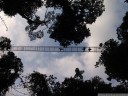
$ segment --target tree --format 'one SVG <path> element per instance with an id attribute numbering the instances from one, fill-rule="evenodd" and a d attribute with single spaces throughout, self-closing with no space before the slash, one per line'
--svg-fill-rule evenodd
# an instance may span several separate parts
<path id="1" fill-rule="evenodd" d="M 98 67 L 100 65 L 104 65 L 105 67 L 105 73 L 109 76 L 108 79 L 108 80 L 115 79 L 118 81 L 125 82 L 127 82 L 128 80 L 128 74 L 127 76 L 128 68 L 128 59 L 127 61 L 128 57 L 128 45 L 127 47 L 126 43 L 122 43 L 120 44 L 116 41 L 115 41 L 112 39 L 111 39 L 106 42 L 104 44 L 102 48 L 103 48 L 101 54 L 101 55 L 98 62 L 97 61 L 96 67 Z"/>
<path id="2" fill-rule="evenodd" d="M 75 73 L 74 78 L 76 78 L 83 79 L 82 73 L 83 75 L 84 71 L 83 70 L 79 70 L 79 68 L 76 68 L 75 71 L 76 75 Z"/>
<path id="3" fill-rule="evenodd" d="M 84 86 L 83 78 L 82 74 L 84 73 L 83 69 L 81 72 L 78 67 L 77 69 L 76 67 L 75 72 L 75 73 L 74 77 L 66 78 L 64 80 L 61 85 L 61 90 L 60 88 L 61 92 L 61 96 L 81 96 L 82 93 L 84 96 L 83 91 L 85 94 L 84 88 L 85 84 Z"/>
<path id="4" fill-rule="evenodd" d="M 127 11 L 123 19 L 123 23 L 117 28 L 117 31 L 118 39 L 122 41 L 120 43 L 113 39 L 111 39 L 104 43 L 105 44 L 101 47 L 103 48 L 101 54 L 101 55 L 98 62 L 96 63 L 96 67 L 100 65 L 104 65 L 105 67 L 105 73 L 109 76 L 107 80 L 116 79 L 117 81 L 126 82 L 128 81 L 128 74 L 127 76 L 128 68 L 128 59 L 127 61 L 128 57 L 128 30 L 128 13 Z M 127 3 L 127 0 L 126 1 Z"/>
<path id="5" fill-rule="evenodd" d="M 55 41 L 58 41 L 62 46 L 66 47 L 69 45 L 74 44 L 72 43 L 77 44 L 81 43 L 84 39 L 86 37 L 90 36 L 90 32 L 89 28 L 85 27 L 88 25 L 86 24 L 91 24 L 96 21 L 97 17 L 101 16 L 102 14 L 105 9 L 103 3 L 104 0 L 60 0 L 43 0 L 45 1 L 37 0 L 12 0 L 0 0 L 0 11 L 3 11 L 6 15 L 10 16 L 14 16 L 17 14 L 18 14 L 27 20 L 28 24 L 29 24 L 26 28 L 26 29 L 28 32 L 30 39 L 33 40 L 37 38 L 42 38 L 43 36 L 44 29 L 37 31 L 36 28 L 37 30 L 39 26 L 42 26 L 42 28 L 47 27 L 47 31 L 50 35 L 50 38 L 55 39 Z M 45 6 L 47 9 L 46 14 L 45 12 L 44 20 L 40 20 L 40 17 L 37 15 L 36 14 L 37 9 L 41 7 L 41 6 Z M 58 14 L 57 15 L 57 11 L 62 11 Z"/>
<path id="6" fill-rule="evenodd" d="M 50 38 L 54 39 L 59 42 L 61 46 L 67 47 L 69 45 L 74 44 L 72 43 L 77 44 L 81 43 L 84 39 L 86 37 L 90 36 L 90 32 L 89 28 L 86 27 L 87 24 L 91 24 L 96 21 L 97 17 L 101 16 L 101 15 L 105 9 L 104 8 L 103 1 L 105 0 L 60 0 L 45 0 L 46 2 L 46 4 L 45 5 L 47 9 L 49 8 L 53 8 L 54 10 L 46 12 L 44 22 L 46 23 L 40 24 L 32 24 L 28 26 L 27 26 L 26 30 L 30 32 L 35 30 L 37 29 L 39 25 L 44 26 L 44 25 L 47 27 L 48 31 L 49 35 L 50 33 Z M 56 13 L 57 9 L 61 11 L 59 15 L 57 14 Z M 49 23 L 52 26 L 48 26 Z M 41 32 L 45 31 L 43 30 L 43 28 Z M 32 37 L 31 35 L 30 37 Z"/>
<path id="7" fill-rule="evenodd" d="M 37 95 L 35 96 L 60 96 L 58 95 L 59 93 L 58 94 L 59 90 L 60 83 L 59 82 L 55 82 L 56 77 L 52 76 L 54 75 L 47 76 L 44 74 L 42 74 L 38 72 L 34 72 L 32 73 L 28 76 L 26 76 L 26 81 L 28 82 L 25 82 L 26 88 L 31 92 L 29 93 L 33 96 Z"/>
<path id="8" fill-rule="evenodd" d="M 112 56 L 111 55 L 117 47 L 119 45 L 118 42 L 115 41 L 114 39 L 111 39 L 107 41 L 102 45 L 102 51 L 101 51 L 101 55 L 98 62 L 96 64 L 95 66 L 98 67 L 98 66 L 103 64 L 104 65 L 104 64 L 108 64 L 108 62 L 110 62 L 110 60 L 109 59 L 111 59 Z M 110 58 L 108 58 L 109 56 Z M 110 56 L 111 56 L 111 57 Z"/>
<path id="9" fill-rule="evenodd" d="M 113 92 L 112 88 L 111 83 L 108 84 L 103 81 L 103 79 L 98 76 L 96 76 L 91 79 L 90 80 L 92 87 L 93 85 L 94 91 L 95 94 L 100 93 L 109 93 Z"/>
<path id="10" fill-rule="evenodd" d="M 43 5 L 43 2 L 40 0 L 0 0 L 0 11 L 3 11 L 6 15 L 11 16 L 15 16 L 17 14 L 21 15 L 21 16 L 27 20 L 29 22 L 33 22 L 32 18 L 37 10 L 37 9 Z"/>
<path id="11" fill-rule="evenodd" d="M 26 78 L 30 81 L 28 81 L 28 85 L 27 86 L 30 91 L 30 94 L 33 96 L 37 95 L 38 96 L 42 96 L 42 95 L 46 96 L 50 96 L 50 92 L 51 93 L 47 83 L 46 77 L 48 76 L 38 73 L 39 72 L 35 72 L 31 74 Z"/>
<path id="12" fill-rule="evenodd" d="M 123 42 L 128 42 L 128 25 L 127 27 L 128 23 L 128 12 L 126 12 L 126 14 L 123 19 L 123 23 L 117 28 L 117 31 L 118 39 L 122 41 Z"/>
<path id="13" fill-rule="evenodd" d="M 85 85 L 83 81 L 81 80 L 70 77 L 71 78 L 65 78 L 65 79 L 62 83 L 61 92 L 61 96 L 80 96 L 84 95 L 85 92 L 86 94 L 85 89 Z"/>
<path id="14" fill-rule="evenodd" d="M 127 93 L 128 91 L 128 85 L 126 84 L 120 84 L 112 88 L 114 93 Z"/>
<path id="15" fill-rule="evenodd" d="M 39 26 L 40 24 L 44 24 L 45 22 L 40 20 L 39 16 L 36 15 L 37 9 L 41 7 L 42 5 L 43 7 L 43 1 L 41 0 L 0 0 L 0 11 L 3 11 L 6 15 L 11 17 L 16 15 L 19 14 L 22 18 L 26 19 L 29 25 L 34 25 Z M 29 36 L 30 34 L 32 38 L 33 37 L 39 38 L 43 37 L 43 36 L 42 32 L 38 31 L 37 33 L 33 34 L 32 35 L 29 31 Z M 6 24 L 5 25 L 7 28 Z"/>
<path id="16" fill-rule="evenodd" d="M 16 56 L 15 55 L 13 52 L 9 51 L 7 51 L 6 54 L 2 53 L 0 59 L 0 95 L 3 96 L 4 96 L 7 91 L 8 91 L 10 86 L 11 86 L 15 83 L 16 79 L 20 77 L 20 76 L 23 71 L 23 65 L 20 59 L 21 58 L 19 58 Z M 5 37 L 1 37 L 0 40 L 1 40 L 0 42 L 1 48 L 0 48 L 2 51 L 6 49 L 10 49 L 11 45 L 10 46 L 10 41 L 9 39 Z"/>
<path id="17" fill-rule="evenodd" d="M 11 41 L 11 40 L 5 37 L 0 37 L 0 50 L 3 51 L 11 49 L 11 43 L 10 45 Z"/>
<path id="18" fill-rule="evenodd" d="M 126 3 L 128 3 L 128 0 L 125 0 Z"/>
<path id="19" fill-rule="evenodd" d="M 52 75 L 48 76 L 45 75 L 38 72 L 34 72 L 32 73 L 28 76 L 26 78 L 25 84 L 27 89 L 30 91 L 31 96 L 97 96 L 98 93 L 124 93 L 128 92 L 128 83 L 124 84 L 125 83 L 122 83 L 116 86 L 112 87 L 110 82 L 107 85 L 107 83 L 103 81 L 103 79 L 98 76 L 96 76 L 88 80 L 85 80 L 84 82 L 83 78 L 78 78 L 81 77 L 82 73 L 81 75 L 75 75 L 77 74 L 77 71 L 75 71 L 76 73 L 74 76 L 75 77 L 66 78 L 61 82 L 63 83 L 56 82 L 56 80 L 57 78 Z M 76 68 L 76 69 L 80 71 L 79 68 Z"/>
<path id="20" fill-rule="evenodd" d="M 112 89 L 111 84 L 107 84 L 98 76 L 96 76 L 89 80 L 85 80 L 84 82 L 84 80 L 80 78 L 77 78 L 75 77 L 77 73 L 77 71 L 74 77 L 73 79 L 73 77 L 67 78 L 66 77 L 62 83 L 61 88 L 61 95 L 59 96 L 97 96 L 98 93 L 108 93 L 112 92 Z"/>

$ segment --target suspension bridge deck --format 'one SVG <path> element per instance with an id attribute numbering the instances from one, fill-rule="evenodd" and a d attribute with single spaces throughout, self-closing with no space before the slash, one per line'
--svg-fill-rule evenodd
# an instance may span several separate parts
<path id="1" fill-rule="evenodd" d="M 53 46 L 12 46 L 11 49 L 11 51 L 28 51 L 43 52 L 101 52 L 101 49 L 103 48 L 97 47 L 86 47 L 82 46 L 78 47 L 67 47 Z"/>

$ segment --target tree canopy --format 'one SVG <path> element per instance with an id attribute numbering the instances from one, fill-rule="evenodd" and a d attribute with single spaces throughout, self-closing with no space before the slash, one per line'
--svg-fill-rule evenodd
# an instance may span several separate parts
<path id="1" fill-rule="evenodd" d="M 27 77 L 28 82 L 27 80 L 26 84 L 29 91 L 32 96 L 38 95 L 36 96 L 86 96 L 97 96 L 98 93 L 124 93 L 128 92 L 128 87 L 125 85 L 123 83 L 114 87 L 112 87 L 111 83 L 105 83 L 102 78 L 101 78 L 98 76 L 96 76 L 92 78 L 89 80 L 84 80 L 80 78 L 76 78 L 75 75 L 78 73 L 76 72 L 74 76 L 75 77 L 66 77 L 62 83 L 57 82 L 55 77 L 53 75 L 47 76 L 38 72 L 34 72 Z M 79 71 L 79 68 L 78 69 Z"/>
<path id="2" fill-rule="evenodd" d="M 61 46 L 67 47 L 69 45 L 73 44 L 77 44 L 81 43 L 84 39 L 86 37 L 90 36 L 90 32 L 89 28 L 86 27 L 87 24 L 91 24 L 96 21 L 97 17 L 101 16 L 101 15 L 105 9 L 103 2 L 105 0 L 60 0 L 45 0 L 46 2 L 47 3 L 43 5 L 45 5 L 47 9 L 52 8 L 55 10 L 48 10 L 50 11 L 46 12 L 44 22 L 46 23 L 42 24 L 37 24 L 35 23 L 31 24 L 26 28 L 29 33 L 33 33 L 31 32 L 37 29 L 39 25 L 46 26 L 48 30 L 49 35 L 50 33 L 50 38 L 54 39 L 54 40 L 59 42 Z M 59 10 L 61 11 L 59 15 L 57 14 L 56 13 L 57 9 L 61 9 Z M 43 29 L 41 32 L 44 31 Z M 51 24 L 50 25 L 50 26 L 47 25 Z"/>
<path id="3" fill-rule="evenodd" d="M 128 79 L 128 74 L 127 76 L 128 68 L 128 59 L 127 61 L 128 57 L 128 45 L 127 47 L 126 43 L 122 43 L 120 44 L 116 41 L 113 39 L 111 39 L 109 40 L 103 44 L 102 51 L 101 55 L 98 62 L 96 63 L 96 67 L 100 65 L 104 65 L 105 67 L 105 73 L 109 76 L 108 79 L 108 80 L 115 79 L 119 81 L 121 81 L 126 82 Z"/>
<path id="4" fill-rule="evenodd" d="M 128 73 L 127 75 L 128 71 L 128 25 L 127 27 L 128 23 L 128 13 L 127 11 L 124 17 L 123 16 L 123 21 L 121 25 L 117 28 L 117 35 L 119 40 L 121 40 L 120 44 L 117 40 L 111 39 L 105 42 L 102 47 L 103 48 L 101 54 L 101 55 L 98 62 L 97 61 L 96 66 L 103 65 L 105 66 L 105 73 L 109 76 L 108 79 L 108 80 L 115 79 L 118 81 L 124 82 L 128 82 Z M 127 3 L 127 0 L 126 1 Z"/>
<path id="5" fill-rule="evenodd" d="M 6 15 L 11 16 L 16 16 L 14 15 L 19 14 L 20 15 L 24 18 L 29 22 L 33 21 L 32 20 L 32 18 L 37 10 L 37 9 L 43 5 L 43 2 L 40 0 L 0 0 L 0 11 L 3 11 Z"/>
<path id="6" fill-rule="evenodd" d="M 123 42 L 128 42 L 128 25 L 127 27 L 128 21 L 128 13 L 127 11 L 123 19 L 123 23 L 117 28 L 117 31 L 118 39 L 122 41 Z"/>
<path id="7" fill-rule="evenodd" d="M 46 75 L 41 74 L 37 72 L 34 73 L 30 74 L 32 75 L 29 75 L 27 79 L 29 79 L 29 83 L 31 84 L 28 84 L 28 87 L 31 92 L 31 95 L 35 96 L 33 95 L 42 96 L 42 94 L 45 94 L 45 96 L 49 96 L 50 92 L 49 94 L 50 91 L 48 87 L 47 80 L 46 79 Z"/>
<path id="8" fill-rule="evenodd" d="M 46 27 L 48 33 L 50 34 L 50 38 L 54 39 L 54 40 L 59 42 L 62 46 L 66 47 L 69 45 L 73 44 L 77 44 L 81 43 L 84 39 L 86 37 L 90 36 L 90 31 L 88 27 L 87 29 L 87 24 L 91 24 L 96 21 L 97 17 L 101 16 L 105 8 L 103 4 L 104 0 L 60 0 L 35 0 L 12 0 L 0 0 L 0 11 L 3 11 L 6 15 L 10 16 L 14 16 L 17 14 L 18 14 L 27 20 L 28 24 L 29 24 L 26 28 L 27 31 L 31 40 L 35 40 L 37 38 L 42 38 L 44 35 L 44 31 L 47 32 L 43 28 Z M 40 19 L 40 15 L 39 17 L 36 13 L 38 8 L 42 7 L 43 5 L 46 9 L 45 15 L 43 20 Z M 41 30 L 37 30 L 39 26 L 43 26 Z M 59 14 L 57 14 L 57 11 L 59 11 Z"/>
<path id="9" fill-rule="evenodd" d="M 55 82 L 56 77 L 53 77 L 53 75 L 47 76 L 46 74 L 42 74 L 38 72 L 35 71 L 28 76 L 26 76 L 26 81 L 28 82 L 25 82 L 25 85 L 27 89 L 28 89 L 30 94 L 33 96 L 36 96 L 34 95 L 39 96 L 43 96 L 41 95 L 46 96 L 53 96 L 54 93 L 55 95 L 56 96 L 58 95 L 56 94 L 58 89 L 57 90 L 59 83 Z"/>
<path id="10" fill-rule="evenodd" d="M 104 0 L 42 0 L 14 0 L 0 0 L 0 11 L 3 11 L 6 15 L 10 16 L 14 16 L 17 14 L 18 14 L 27 20 L 28 24 L 29 24 L 26 28 L 26 29 L 28 32 L 30 39 L 33 40 L 37 38 L 42 38 L 44 34 L 42 33 L 47 30 L 44 30 L 43 28 L 46 27 L 48 31 L 46 31 L 50 34 L 50 38 L 54 39 L 54 40 L 59 42 L 60 44 L 61 45 L 65 47 L 72 44 L 77 44 L 81 43 L 84 39 L 86 37 L 90 36 L 90 32 L 89 28 L 85 27 L 88 25 L 86 24 L 91 24 L 96 21 L 97 17 L 101 16 L 105 8 L 103 4 Z M 36 13 L 38 8 L 42 7 L 40 6 L 44 6 L 45 7 L 47 11 L 46 12 L 43 20 L 40 20 L 40 15 L 39 17 Z M 39 26 L 42 26 L 42 28 L 41 30 L 37 31 L 36 28 L 37 30 Z M 61 12 L 58 15 L 57 13 L 56 15 L 57 11 Z M 48 10 L 51 9 L 53 10 Z"/>
<path id="11" fill-rule="evenodd" d="M 23 65 L 21 61 L 21 59 L 14 55 L 16 54 L 12 53 L 14 52 L 8 51 L 5 53 L 2 52 L 0 58 L 0 95 L 3 96 L 4 96 L 7 91 L 8 91 L 10 86 L 12 86 L 15 82 L 18 77 L 19 79 L 19 77 L 23 71 Z M 4 51 L 6 49 L 10 49 L 11 46 L 10 43 L 11 42 L 10 39 L 9 39 L 5 37 L 0 37 L 0 51 Z"/>
<path id="12" fill-rule="evenodd" d="M 0 50 L 3 51 L 11 49 L 11 40 L 5 37 L 0 37 Z"/>

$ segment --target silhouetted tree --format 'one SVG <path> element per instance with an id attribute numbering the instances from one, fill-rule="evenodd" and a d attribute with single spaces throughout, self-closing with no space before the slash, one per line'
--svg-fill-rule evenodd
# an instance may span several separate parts
<path id="1" fill-rule="evenodd" d="M 11 43 L 10 45 L 11 41 L 11 40 L 5 37 L 0 37 L 0 51 L 1 51 L 9 50 L 11 47 Z"/>
<path id="2" fill-rule="evenodd" d="M 18 59 L 13 52 L 9 51 L 8 50 L 5 54 L 1 52 L 0 63 L 0 95 L 3 96 L 4 96 L 7 91 L 8 91 L 10 86 L 11 86 L 15 83 L 16 79 L 20 77 L 20 76 L 23 71 L 23 65 L 19 57 Z M 5 37 L 1 37 L 0 40 L 0 51 L 2 51 L 6 49 L 8 49 L 6 50 L 10 49 L 11 45 L 10 44 L 11 41 L 7 38 Z"/>
<path id="3" fill-rule="evenodd" d="M 128 3 L 128 0 L 125 0 L 126 3 Z"/>
<path id="4" fill-rule="evenodd" d="M 90 36 L 90 32 L 89 28 L 86 27 L 87 24 L 91 24 L 96 21 L 97 17 L 101 16 L 101 15 L 105 9 L 103 3 L 104 0 L 60 0 L 43 0 L 45 1 L 37 0 L 0 0 L 0 11 L 3 11 L 6 15 L 10 16 L 14 16 L 17 14 L 18 14 L 27 20 L 28 24 L 29 24 L 26 28 L 26 29 L 28 32 L 30 39 L 33 40 L 37 38 L 42 38 L 44 34 L 43 33 L 44 29 L 37 31 L 36 28 L 37 30 L 39 26 L 44 26 L 42 27 L 43 29 L 45 25 L 46 26 L 50 35 L 50 38 L 55 39 L 55 41 L 58 41 L 62 46 L 66 47 L 71 44 L 77 44 L 81 43 L 84 39 L 86 37 Z M 44 20 L 40 20 L 40 17 L 37 15 L 36 14 L 37 9 L 41 7 L 41 6 L 45 6 L 47 8 L 46 11 L 44 18 Z M 58 10 L 61 11 L 60 14 L 56 14 Z M 48 9 L 50 9 L 50 8 L 54 10 L 47 10 Z"/>
<path id="5" fill-rule="evenodd" d="M 37 73 L 39 72 L 35 72 L 31 74 L 27 77 L 28 81 L 28 85 L 27 86 L 30 91 L 30 94 L 33 96 L 37 95 L 38 96 L 50 96 L 51 92 L 48 85 L 47 80 L 47 78 L 46 80 L 47 76 L 43 74 Z"/>
<path id="6" fill-rule="evenodd" d="M 84 71 L 83 70 L 79 70 L 79 68 L 76 68 L 75 71 L 76 75 L 75 73 L 74 78 L 76 78 L 83 79 L 82 73 L 83 75 Z"/>
<path id="7" fill-rule="evenodd" d="M 46 0 L 46 4 L 44 4 L 48 10 L 48 8 L 51 8 L 55 9 L 55 10 L 50 11 L 46 12 L 44 21 L 46 24 L 33 24 L 26 27 L 27 31 L 31 32 L 38 28 L 39 25 L 43 25 L 47 26 L 48 28 L 48 33 L 50 34 L 50 38 L 55 39 L 55 41 L 58 41 L 62 46 L 66 47 L 72 43 L 77 44 L 81 43 L 84 39 L 86 37 L 90 36 L 90 31 L 86 26 L 86 24 L 91 24 L 96 21 L 96 18 L 100 16 L 102 16 L 101 15 L 105 9 L 103 3 L 104 0 L 60 0 Z M 60 14 L 58 16 L 56 13 L 56 9 L 59 9 L 61 10 Z M 48 26 L 49 23 L 52 25 L 48 27 Z M 40 31 L 43 32 L 43 31 L 44 30 Z M 32 37 L 31 35 L 30 37 Z"/>
<path id="8" fill-rule="evenodd" d="M 84 89 L 84 85 L 83 78 L 82 73 L 83 75 L 83 70 L 82 72 L 78 69 L 80 68 L 76 68 L 75 70 L 75 74 L 74 77 L 67 78 L 66 77 L 62 83 L 61 87 L 60 91 L 61 89 L 61 96 L 81 96 L 82 93 L 83 95 Z"/>
<path id="9" fill-rule="evenodd" d="M 112 92 L 112 88 L 111 83 L 108 84 L 103 81 L 102 78 L 98 77 L 100 76 L 96 76 L 94 77 L 90 80 L 91 84 L 92 86 L 93 84 L 94 91 L 96 94 L 101 93 L 111 93 Z"/>
<path id="10" fill-rule="evenodd" d="M 3 11 L 6 15 L 11 16 L 15 16 L 17 14 L 21 15 L 21 16 L 27 20 L 29 22 L 33 22 L 32 18 L 35 13 L 39 7 L 41 7 L 43 4 L 44 3 L 40 0 L 0 0 L 0 11 Z"/>
<path id="11" fill-rule="evenodd" d="M 120 25 L 121 26 L 117 28 L 117 31 L 118 39 L 122 41 L 123 42 L 127 42 L 128 44 L 128 25 L 127 27 L 128 23 L 128 12 L 126 12 L 126 14 L 123 19 L 123 23 Z"/>
<path id="12" fill-rule="evenodd" d="M 111 83 L 107 83 L 103 81 L 103 79 L 98 76 L 96 76 L 90 79 L 91 80 L 85 80 L 84 82 L 83 78 L 77 78 L 76 77 L 77 71 L 74 72 L 76 72 L 74 76 L 75 77 L 66 78 L 61 82 L 63 83 L 56 82 L 56 77 L 52 76 L 54 75 L 47 76 L 38 72 L 34 72 L 28 76 L 27 75 L 26 82 L 26 88 L 31 92 L 29 93 L 33 96 L 37 95 L 35 96 L 97 96 L 98 93 L 127 93 L 128 91 L 128 83 L 126 84 L 125 84 L 126 82 L 113 87 L 112 88 Z M 76 68 L 76 69 L 80 71 L 79 68 Z M 79 77 L 81 75 L 77 76 Z"/>
<path id="13" fill-rule="evenodd" d="M 32 26 L 34 25 L 38 27 L 40 24 L 44 24 L 45 22 L 40 20 L 40 17 L 36 15 L 37 9 L 44 5 L 43 1 L 41 0 L 0 0 L 0 11 L 3 11 L 6 15 L 11 17 L 16 15 L 17 14 L 18 14 L 23 17 L 23 18 L 27 20 L 28 24 Z M 39 32 L 35 33 L 30 32 L 28 33 L 31 38 L 32 39 L 36 38 L 40 38 L 44 36 L 43 35 L 42 32 L 38 31 Z"/>
<path id="14" fill-rule="evenodd" d="M 127 11 L 123 19 L 123 23 L 117 28 L 117 31 L 118 39 L 121 40 L 121 43 L 118 43 L 116 40 L 112 39 L 109 40 L 103 44 L 102 49 L 103 47 L 101 54 L 101 55 L 98 62 L 97 61 L 96 66 L 103 65 L 105 66 L 105 74 L 106 72 L 109 77 L 108 76 L 108 80 L 115 79 L 118 81 L 125 82 L 127 82 L 128 80 L 128 73 L 127 75 L 128 69 L 128 49 L 127 51 L 128 47 L 128 25 L 127 27 L 128 23 L 128 13 Z M 127 3 L 127 0 L 126 1 Z"/>
<path id="15" fill-rule="evenodd" d="M 33 72 L 35 73 L 31 73 L 28 77 L 27 75 L 26 80 L 27 81 L 25 85 L 26 85 L 26 86 L 30 92 L 31 95 L 33 96 L 37 95 L 35 96 L 60 96 L 59 93 L 60 89 L 59 91 L 60 83 L 59 82 L 55 82 L 56 77 L 53 77 L 53 75 L 47 76 L 44 74 L 42 74 L 38 72 Z"/>
<path id="16" fill-rule="evenodd" d="M 100 65 L 101 64 L 102 65 L 103 64 L 104 65 L 104 64 L 108 64 L 108 62 L 110 62 L 110 60 L 109 59 L 111 59 L 112 56 L 111 55 L 117 47 L 119 45 L 118 42 L 116 42 L 114 39 L 111 39 L 107 41 L 102 45 L 102 52 L 101 52 L 101 55 L 99 60 L 99 62 L 97 62 L 96 67 L 98 67 L 98 65 Z M 110 58 L 108 58 L 109 56 Z M 110 56 L 111 56 L 111 57 Z"/>
<path id="17" fill-rule="evenodd" d="M 61 96 L 84 96 L 85 95 L 87 90 L 85 89 L 85 85 L 83 81 L 84 80 L 77 79 L 70 77 L 72 78 L 65 78 L 65 79 L 62 83 L 61 92 Z M 90 89 L 90 91 L 91 91 L 91 90 Z"/>
<path id="18" fill-rule="evenodd" d="M 109 76 L 108 79 L 108 80 L 115 79 L 119 81 L 125 82 L 128 81 L 128 73 L 127 75 L 128 69 L 128 59 L 127 61 L 128 57 L 128 45 L 127 47 L 126 43 L 122 43 L 120 44 L 116 41 L 115 41 L 112 39 L 108 40 L 110 41 L 105 42 L 102 48 L 103 48 L 101 54 L 101 55 L 98 62 L 97 62 L 96 66 L 103 65 L 105 66 L 105 73 Z"/>
<path id="19" fill-rule="evenodd" d="M 120 84 L 114 87 L 113 88 L 113 93 L 128 93 L 128 85 L 126 84 Z"/>
<path id="20" fill-rule="evenodd" d="M 61 95 L 59 96 L 97 96 L 98 93 L 107 93 L 112 92 L 112 89 L 111 84 L 106 84 L 99 76 L 95 76 L 95 77 L 89 80 L 85 80 L 85 82 L 83 79 L 79 78 L 75 78 L 71 77 L 69 78 L 65 78 L 63 82 L 62 81 L 61 90 Z"/>

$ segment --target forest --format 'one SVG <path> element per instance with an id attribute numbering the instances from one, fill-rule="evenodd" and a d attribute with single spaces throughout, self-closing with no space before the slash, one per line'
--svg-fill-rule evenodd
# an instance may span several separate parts
<path id="1" fill-rule="evenodd" d="M 107 78 L 108 82 L 104 81 L 104 79 L 97 75 L 87 80 L 85 80 L 84 76 L 85 70 L 81 69 L 77 67 L 73 70 L 75 74 L 69 77 L 65 77 L 64 80 L 60 81 L 52 73 L 51 75 L 33 70 L 30 74 L 23 74 L 24 72 L 25 64 L 21 61 L 23 60 L 16 55 L 11 49 L 13 45 L 10 43 L 12 42 L 10 38 L 1 35 L 0 38 L 0 96 L 98 96 L 98 93 L 128 93 L 128 34 L 128 10 L 122 19 L 121 17 L 122 23 L 116 29 L 117 39 L 112 38 L 108 40 L 103 43 L 99 43 L 99 48 L 101 48 L 101 53 L 99 58 L 94 67 L 98 68 L 102 66 L 105 68 L 105 73 L 108 77 Z M 67 48 L 70 46 L 78 46 L 86 39 L 91 36 L 91 31 L 87 24 L 91 25 L 95 23 L 97 19 L 101 17 L 106 10 L 104 4 L 104 0 L 0 0 L 0 12 L 3 12 L 7 16 L 11 18 L 15 18 L 18 14 L 22 19 L 26 20 L 27 24 L 24 29 L 28 38 L 33 42 L 39 39 L 42 40 L 48 33 L 48 39 L 51 39 L 57 43 L 63 48 Z M 8 26 L 4 19 L 0 16 L 1 21 L 4 25 L 9 32 Z M 40 12 L 43 12 L 44 16 L 37 14 L 37 11 L 43 7 L 46 9 Z M 118 82 L 118 84 L 114 86 L 112 85 L 111 80 L 114 80 Z M 128 4 L 128 0 L 124 0 L 124 4 Z M 13 93 L 11 93 L 10 90 L 16 91 Z M 23 88 L 23 91 L 18 90 Z M 28 56 L 23 58 L 29 58 Z M 12 95 L 6 95 L 10 93 Z M 16 94 L 15 92 L 20 93 Z M 26 92 L 27 89 L 27 94 Z"/>

